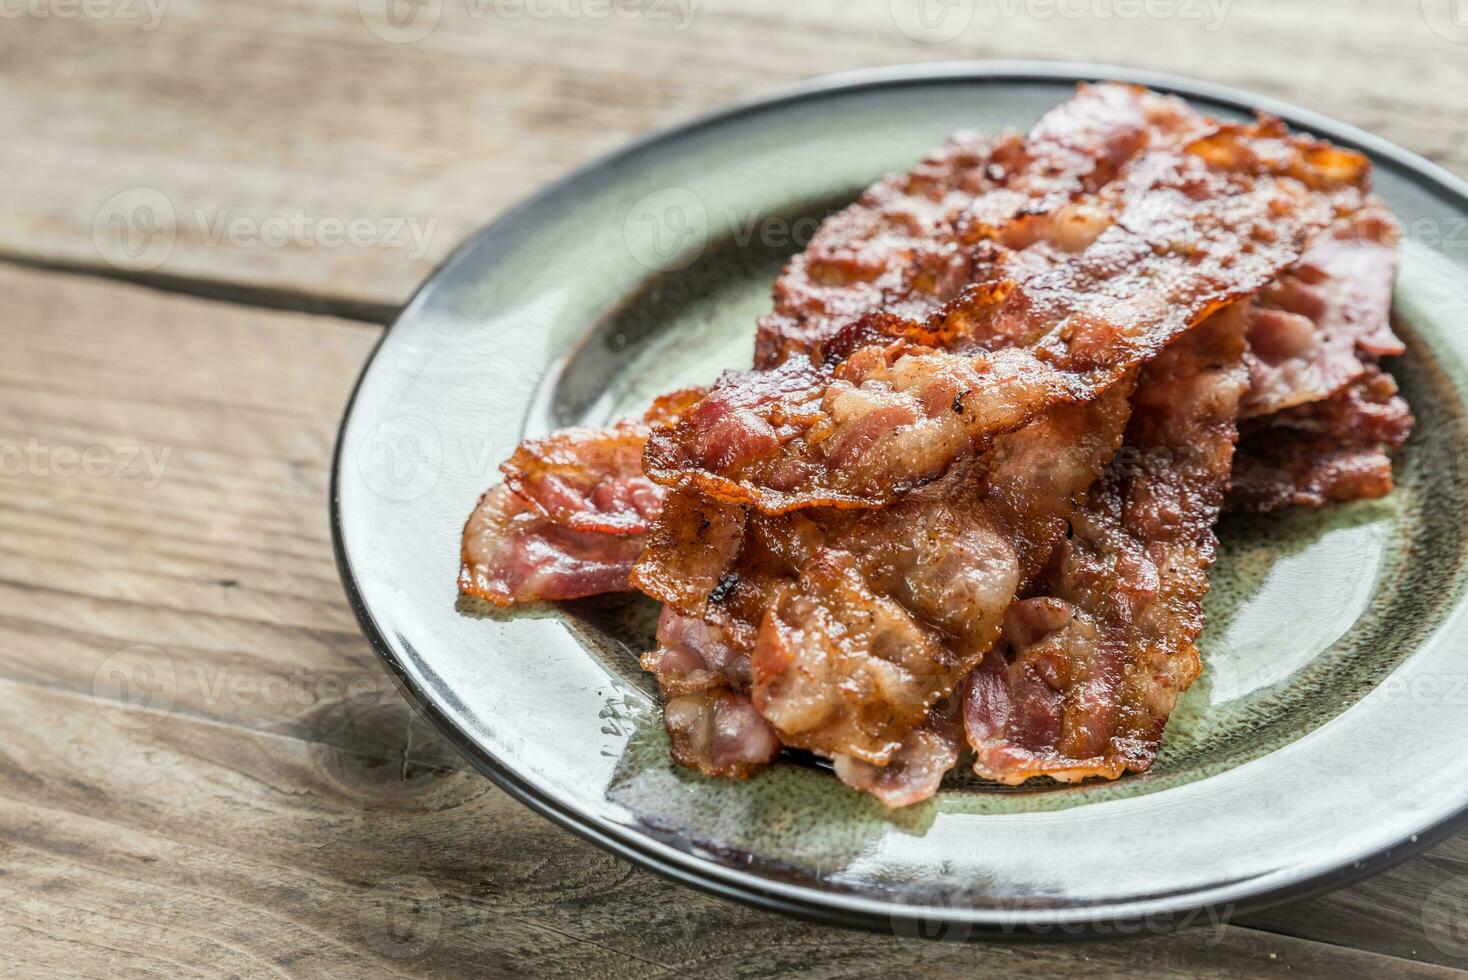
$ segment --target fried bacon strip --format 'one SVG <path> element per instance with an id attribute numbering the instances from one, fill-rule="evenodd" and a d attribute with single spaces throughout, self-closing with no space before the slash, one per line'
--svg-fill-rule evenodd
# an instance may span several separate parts
<path id="1" fill-rule="evenodd" d="M 1231 510 L 1260 513 L 1292 505 L 1319 506 L 1385 496 L 1393 487 L 1391 454 L 1402 447 L 1411 433 L 1413 417 L 1390 375 L 1373 365 L 1358 379 L 1325 400 L 1279 412 L 1248 425 L 1239 448 L 1229 499 Z"/>
<path id="2" fill-rule="evenodd" d="M 1255 418 L 1327 398 L 1365 374 L 1376 358 L 1404 353 L 1404 347 L 1392 331 L 1390 319 L 1398 231 L 1395 222 L 1379 203 L 1372 200 L 1358 212 L 1341 221 L 1312 245 L 1298 264 L 1262 290 L 1248 330 L 1251 387 L 1241 406 L 1241 418 Z"/>
<path id="3" fill-rule="evenodd" d="M 658 398 L 641 422 L 624 421 L 604 429 L 576 427 L 524 442 L 501 468 L 507 481 L 483 494 L 462 535 L 459 591 L 501 606 L 544 600 L 562 600 L 628 589 L 627 575 L 643 548 L 642 536 L 661 511 L 665 491 L 642 475 L 641 456 L 651 425 L 669 422 L 704 394 L 702 389 L 685 389 Z"/>
<path id="4" fill-rule="evenodd" d="M 1390 323 L 1397 229 L 1394 220 L 1373 200 L 1358 212 L 1340 221 L 1330 234 L 1316 241 L 1299 265 L 1263 290 L 1249 328 L 1251 386 L 1240 411 L 1245 422 L 1228 505 L 1234 510 L 1264 512 L 1292 505 L 1321 505 L 1385 496 L 1393 487 L 1391 454 L 1405 443 L 1414 421 L 1392 378 L 1376 364 L 1377 358 L 1404 353 Z"/>
<path id="5" fill-rule="evenodd" d="M 627 589 L 627 575 L 642 550 L 640 537 L 569 529 L 536 514 L 504 484 L 485 492 L 464 530 L 458 588 L 462 594 L 475 596 L 501 606 L 544 600 L 563 600 Z"/>
<path id="6" fill-rule="evenodd" d="M 553 523 L 572 530 L 620 534 L 644 534 L 661 509 L 663 491 L 642 473 L 641 458 L 650 430 L 644 423 L 624 421 L 605 429 L 578 427 L 561 430 L 542 439 L 525 440 L 501 468 L 508 488 L 534 511 Z"/>
<path id="7" fill-rule="evenodd" d="M 1125 447 L 1078 511 L 1042 595 L 1016 604 L 1005 620 L 1008 660 L 1002 646 L 992 649 L 970 681 L 964 722 L 979 776 L 1014 784 L 1041 775 L 1068 782 L 1095 776 L 1110 778 L 1149 768 L 1176 698 L 1197 676 L 1201 667 L 1195 642 L 1203 626 L 1202 602 L 1216 546 L 1213 530 L 1229 481 L 1239 402 L 1247 388 L 1243 334 L 1246 311 L 1235 304 L 1190 333 L 1145 369 L 1135 396 Z"/>
<path id="8" fill-rule="evenodd" d="M 996 435 L 1018 428 L 1054 404 L 1091 398 L 1222 305 L 1253 293 L 1299 259 L 1308 241 L 1330 224 L 1336 211 L 1324 195 L 1310 193 L 1296 179 L 1218 172 L 1193 153 L 1158 152 L 1146 155 L 1127 179 L 1118 220 L 1080 254 L 1022 283 L 1007 280 L 986 284 L 954 301 L 978 334 L 1018 345 L 980 352 L 863 348 L 826 373 L 798 354 L 771 372 L 728 376 L 677 422 L 654 431 L 643 462 L 649 476 L 667 486 L 690 483 L 708 495 L 778 514 L 809 506 L 878 507 L 943 473 L 954 460 L 985 450 Z"/>
<path id="9" fill-rule="evenodd" d="M 1145 149 L 1185 143 L 1210 131 L 1213 124 L 1182 101 L 1134 86 L 1107 83 L 1080 86 L 1074 97 L 1046 114 L 1024 138 L 1011 134 L 989 141 L 965 134 L 956 137 L 909 172 L 881 180 L 851 206 L 825 220 L 805 251 L 794 257 L 774 287 L 774 309 L 759 320 L 755 364 L 760 370 L 775 367 L 791 354 L 815 352 L 852 318 L 880 311 L 914 320 L 928 316 L 976 277 L 993 252 L 977 245 L 995 243 L 1017 252 L 1044 238 L 1069 251 L 1076 251 L 1096 236 L 1095 213 L 1081 202 L 1116 178 L 1124 165 Z"/>

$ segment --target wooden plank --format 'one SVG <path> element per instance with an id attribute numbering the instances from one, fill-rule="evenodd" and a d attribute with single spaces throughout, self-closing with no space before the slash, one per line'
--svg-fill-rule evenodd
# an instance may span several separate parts
<path id="1" fill-rule="evenodd" d="M 1460 833 L 1426 853 L 1351 886 L 1302 902 L 1298 902 L 1239 919 L 1239 924 L 1292 936 L 1302 936 L 1343 946 L 1360 947 L 1395 956 L 1468 968 L 1468 835 Z"/>
<path id="2" fill-rule="evenodd" d="M 377 335 L 377 329 L 322 317 L 290 316 L 85 278 L 0 267 L 0 285 L 8 299 L 0 387 L 0 675 L 86 692 L 117 690 L 119 670 L 151 669 L 168 678 L 171 701 L 179 712 L 347 745 L 367 726 L 383 727 L 401 740 L 414 716 L 364 640 L 345 604 L 330 547 L 326 501 L 334 433 L 351 385 Z M 423 732 L 418 754 L 440 765 L 455 757 Z"/>
<path id="3" fill-rule="evenodd" d="M 1326 14 L 1313 0 L 1162 2 L 1179 16 L 1141 19 L 1103 15 L 1111 3 L 961 0 L 944 8 L 967 27 L 944 44 L 914 39 L 908 7 L 885 0 L 834 0 L 796 5 L 778 0 L 644 0 L 641 17 L 610 16 L 604 0 L 444 0 L 435 30 L 417 41 L 393 44 L 372 33 L 360 11 L 386 0 L 326 4 L 305 0 L 170 0 L 152 31 L 142 3 L 127 5 L 139 19 L 20 16 L 0 34 L 0 171 L 7 175 L 0 214 L 0 254 L 36 263 L 118 272 L 103 254 L 132 274 L 175 288 L 385 319 L 448 250 L 476 227 L 578 163 L 658 126 L 810 76 L 879 64 L 972 58 L 1062 58 L 1121 64 L 1205 77 L 1293 100 L 1367 127 L 1468 174 L 1468 49 L 1432 32 L 1419 2 L 1360 0 Z M 118 253 L 116 217 L 172 232 L 133 258 Z"/>
<path id="4" fill-rule="evenodd" d="M 473 774 L 400 766 L 397 760 L 130 707 L 102 722 L 97 704 L 73 694 L 0 680 L 0 701 L 27 723 L 8 732 L 0 756 L 0 837 L 4 843 L 0 930 L 7 962 L 23 976 L 62 964 L 96 973 L 291 975 L 456 974 L 629 977 L 771 975 L 802 977 L 924 975 L 1123 976 L 1450 976 L 1448 969 L 1227 926 L 1116 943 L 965 947 L 819 928 L 708 898 L 629 866 L 549 825 Z"/>

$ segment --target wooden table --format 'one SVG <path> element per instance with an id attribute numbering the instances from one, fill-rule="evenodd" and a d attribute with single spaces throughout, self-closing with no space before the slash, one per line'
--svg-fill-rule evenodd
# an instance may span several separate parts
<path id="1" fill-rule="evenodd" d="M 1468 31 L 1454 30 L 1446 0 L 1234 0 L 1217 23 L 1206 4 L 1162 4 L 1173 17 L 1124 19 L 1108 1 L 958 0 L 948 13 L 973 22 L 943 44 L 908 36 L 888 2 L 645 1 L 627 18 L 595 0 L 444 0 L 433 31 L 408 41 L 424 21 L 382 21 L 382 0 L 24 0 L 0 5 L 0 259 L 0 373 L 0 973 L 19 975 L 404 973 L 871 976 L 920 971 L 943 975 L 1438 975 L 1468 965 L 1468 835 L 1337 893 L 1208 928 L 1104 944 L 961 947 L 812 927 L 688 892 L 599 851 L 525 810 L 467 767 L 403 704 L 347 610 L 332 560 L 326 505 L 329 454 L 347 391 L 391 314 L 458 240 L 557 175 L 637 134 L 810 75 L 871 65 L 961 58 L 1044 57 L 1117 63 L 1201 76 L 1296 101 L 1380 133 L 1468 175 Z"/>

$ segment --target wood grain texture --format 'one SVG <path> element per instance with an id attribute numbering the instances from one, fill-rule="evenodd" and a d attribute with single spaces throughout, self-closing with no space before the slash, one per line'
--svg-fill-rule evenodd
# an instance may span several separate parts
<path id="1" fill-rule="evenodd" d="M 411 713 L 363 640 L 344 601 L 331 551 L 326 508 L 329 462 L 337 424 L 351 384 L 377 337 L 377 329 L 321 317 L 293 317 L 64 275 L 2 269 L 8 312 L 0 377 L 0 555 L 0 672 L 14 678 L 86 692 L 112 684 L 108 657 L 126 673 L 139 663 L 155 667 L 177 711 L 350 746 L 367 722 L 405 732 Z"/>
<path id="2" fill-rule="evenodd" d="M 960 946 L 850 933 L 797 923 L 683 890 L 580 842 L 534 817 L 477 775 L 412 767 L 403 771 L 396 758 L 237 729 L 163 712 L 99 707 L 73 694 L 0 681 L 0 699 L 48 725 L 15 733 L 0 756 L 0 833 L 4 834 L 6 875 L 0 876 L 8 959 L 24 973 L 65 962 L 103 976 L 115 970 L 181 975 L 366 974 L 645 977 L 775 975 L 797 977 L 928 975 L 941 977 L 1102 975 L 1218 977 L 1384 973 L 1421 978 L 1453 975 L 1444 968 L 1227 926 L 1086 945 Z"/>
<path id="3" fill-rule="evenodd" d="M 1427 977 L 1467 963 L 1443 930 L 1428 934 L 1423 915 L 1433 891 L 1464 880 L 1468 836 L 1356 887 L 1227 926 L 1103 945 L 957 948 L 806 926 L 693 894 L 598 851 L 522 808 L 466 767 L 401 701 L 352 621 L 337 584 L 326 524 L 327 461 L 338 414 L 377 331 L 355 323 L 208 301 L 85 277 L 0 267 L 9 315 L 0 327 L 0 487 L 0 725 L 0 943 L 25 972 L 310 974 L 367 972 L 654 976 L 697 969 L 716 975 L 874 976 L 918 969 L 952 977 L 991 973 L 1191 976 L 1384 974 Z M 167 463 L 155 471 L 120 464 L 134 446 Z M 112 465 L 81 470 L 91 448 L 104 449 Z M 117 674 L 151 683 L 119 687 Z"/>
<path id="4" fill-rule="evenodd" d="M 1105 16 L 1110 0 L 957 0 L 949 8 L 967 27 L 944 43 L 927 43 L 902 32 L 919 0 L 643 0 L 617 3 L 641 16 L 603 15 L 605 0 L 442 0 L 436 28 L 420 40 L 392 44 L 371 32 L 361 12 L 387 0 L 327 4 L 295 0 L 169 0 L 152 31 L 147 19 L 8 18 L 0 35 L 0 171 L 6 174 L 0 211 L 0 254 L 28 261 L 116 273 L 122 270 L 175 288 L 378 319 L 387 318 L 441 257 L 472 230 L 575 165 L 649 130 L 813 75 L 877 65 L 976 58 L 1068 59 L 1164 70 L 1229 83 L 1295 101 L 1370 129 L 1468 174 L 1468 47 L 1433 33 L 1419 0 L 1160 0 L 1168 18 Z M 165 199 L 137 225 L 173 231 L 173 245 L 130 258 L 116 250 L 114 217 L 132 218 L 137 200 L 115 196 L 141 187 Z"/>
<path id="5" fill-rule="evenodd" d="M 964 29 L 945 43 L 924 43 L 898 27 L 911 10 L 884 0 L 638 0 L 638 17 L 601 16 L 595 0 L 443 0 L 441 21 L 421 40 L 394 44 L 371 32 L 359 11 L 377 2 L 169 0 L 152 26 L 153 0 L 106 17 L 6 16 L 0 40 L 0 296 L 0 693 L 0 966 L 15 975 L 516 975 L 1073 976 L 1441 976 L 1468 966 L 1468 834 L 1358 885 L 1216 928 L 1107 944 L 965 948 L 815 928 L 698 895 L 616 860 L 529 813 L 477 775 L 406 706 L 358 631 L 337 583 L 325 514 L 329 454 L 348 389 L 386 319 L 454 243 L 568 169 L 651 129 L 815 74 L 901 62 L 1003 57 L 1093 60 L 1199 76 L 1299 102 L 1372 130 L 1468 174 L 1468 47 L 1434 35 L 1422 13 L 1439 0 L 1231 0 L 1214 30 L 1207 3 L 1200 18 L 1065 17 L 1026 0 L 957 0 Z M 120 256 L 112 213 L 142 201 L 173 245 Z M 123 277 L 209 300 L 105 280 Z M 336 312 L 351 320 L 265 308 Z"/>

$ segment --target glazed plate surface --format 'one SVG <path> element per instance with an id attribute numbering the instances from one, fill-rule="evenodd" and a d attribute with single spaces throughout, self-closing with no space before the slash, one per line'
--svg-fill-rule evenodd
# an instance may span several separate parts
<path id="1" fill-rule="evenodd" d="M 794 914 L 910 935 L 1054 937 L 1213 921 L 1364 875 L 1444 834 L 1468 806 L 1468 611 L 1464 611 L 1468 372 L 1468 186 L 1392 144 L 1302 110 L 1199 82 L 1091 66 L 1004 63 L 893 69 L 828 79 L 646 139 L 559 182 L 468 241 L 413 298 L 365 369 L 339 441 L 332 506 L 340 568 L 363 627 L 413 700 L 481 770 L 520 799 L 601 846 L 701 888 Z M 1202 648 L 1206 672 L 1179 704 L 1152 772 L 1115 782 L 1001 788 L 955 773 L 933 801 L 892 813 L 811 762 L 785 761 L 747 783 L 706 779 L 671 764 L 653 682 L 635 660 L 650 644 L 657 609 L 647 599 L 621 595 L 505 614 L 455 597 L 460 526 L 518 440 L 573 423 L 597 424 L 640 411 L 655 394 L 750 365 L 754 322 L 785 259 L 806 244 L 818 221 L 884 173 L 905 169 L 955 130 L 1024 129 L 1084 79 L 1126 79 L 1183 95 L 1208 114 L 1241 118 L 1260 105 L 1298 127 L 1368 152 L 1377 164 L 1377 190 L 1406 228 L 1395 313 L 1410 352 L 1391 365 L 1419 421 L 1398 466 L 1399 489 L 1387 500 L 1224 523 Z"/>

